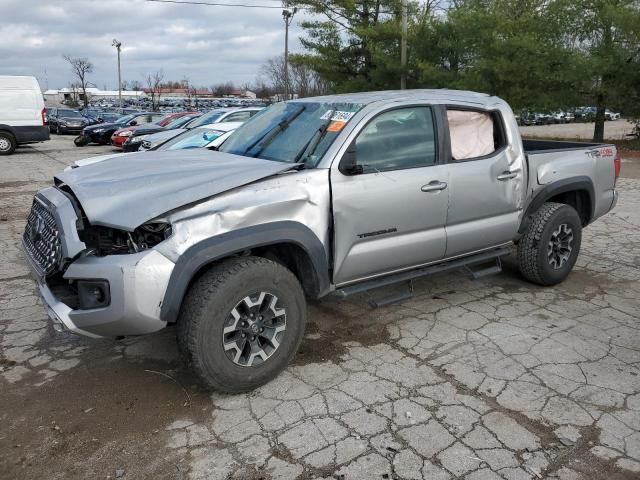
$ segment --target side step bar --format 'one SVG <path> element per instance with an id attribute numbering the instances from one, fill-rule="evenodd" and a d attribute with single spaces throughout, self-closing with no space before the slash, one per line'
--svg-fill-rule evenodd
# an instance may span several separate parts
<path id="1" fill-rule="evenodd" d="M 511 254 L 511 246 L 506 246 L 484 252 L 445 262 L 389 275 L 379 278 L 366 281 L 335 290 L 334 295 L 343 298 L 356 294 L 406 281 L 410 281 L 415 279 L 450 270 L 466 267 L 473 265 L 485 263 Z M 497 273 L 500 267 L 497 265 L 490 271 L 482 271 L 487 275 L 491 273 Z"/>

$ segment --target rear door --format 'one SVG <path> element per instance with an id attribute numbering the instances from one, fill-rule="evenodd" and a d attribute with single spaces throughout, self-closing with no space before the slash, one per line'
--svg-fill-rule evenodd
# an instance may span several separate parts
<path id="1" fill-rule="evenodd" d="M 498 110 L 488 110 L 456 107 L 447 107 L 446 114 L 450 143 L 449 178 L 449 206 L 446 225 L 447 235 L 446 257 L 452 257 L 484 249 L 511 241 L 515 238 L 522 208 L 524 176 L 522 151 L 511 147 L 507 139 L 506 128 L 502 113 Z M 511 141 L 520 142 L 519 137 Z M 512 128 L 517 128 L 514 120 Z"/>
<path id="2" fill-rule="evenodd" d="M 363 121 L 348 139 L 349 147 L 339 162 L 333 162 L 331 174 L 334 226 L 334 283 L 340 285 L 442 259 L 446 248 L 445 224 L 448 201 L 447 176 L 448 166 L 439 162 L 436 124 L 434 110 L 428 105 L 396 107 L 382 111 Z M 346 169 L 351 162 L 352 168 Z"/>

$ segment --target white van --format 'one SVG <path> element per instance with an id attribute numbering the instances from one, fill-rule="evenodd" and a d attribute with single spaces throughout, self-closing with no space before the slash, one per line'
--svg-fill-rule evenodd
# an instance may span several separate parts
<path id="1" fill-rule="evenodd" d="M 8 155 L 14 152 L 17 145 L 49 140 L 49 131 L 46 118 L 46 111 L 42 94 L 38 83 L 35 77 L 25 76 L 0 76 L 0 155 Z"/>

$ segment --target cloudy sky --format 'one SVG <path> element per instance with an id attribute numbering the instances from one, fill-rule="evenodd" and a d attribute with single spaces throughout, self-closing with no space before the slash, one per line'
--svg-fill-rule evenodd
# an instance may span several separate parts
<path id="1" fill-rule="evenodd" d="M 179 80 L 187 76 L 194 85 L 206 87 L 228 80 L 240 85 L 254 80 L 259 73 L 260 67 L 266 60 L 284 52 L 284 24 L 280 9 L 259 9 L 151 3 L 144 0 L 1 0 L 0 43 L 0 74 L 37 76 L 42 89 L 66 87 L 72 79 L 69 65 L 62 59 L 63 54 L 91 59 L 96 69 L 89 79 L 99 88 L 117 89 L 117 68 L 115 48 L 111 46 L 114 37 L 122 42 L 122 80 L 142 80 L 146 73 L 163 69 L 166 79 Z M 290 51 L 300 50 L 298 38 L 302 33 L 298 25 L 305 15 L 297 13 L 290 31 Z M 278 0 L 202 0 L 220 3 L 236 3 L 279 6 Z"/>

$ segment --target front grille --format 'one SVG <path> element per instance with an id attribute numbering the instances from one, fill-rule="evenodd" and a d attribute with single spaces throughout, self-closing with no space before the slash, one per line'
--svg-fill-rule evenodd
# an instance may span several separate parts
<path id="1" fill-rule="evenodd" d="M 25 249 L 31 260 L 34 267 L 38 270 L 38 274 L 43 277 L 49 276 L 57 272 L 60 268 L 62 261 L 62 249 L 59 229 L 55 218 L 51 212 L 41 203 L 37 200 L 34 200 L 31 211 L 28 217 L 27 222 L 23 236 L 23 242 Z"/>

